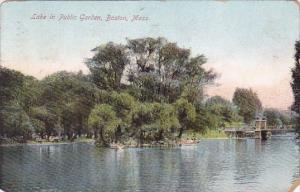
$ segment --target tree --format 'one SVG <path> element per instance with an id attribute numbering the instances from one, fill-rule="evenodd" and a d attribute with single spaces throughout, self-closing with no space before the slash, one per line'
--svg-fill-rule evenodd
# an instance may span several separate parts
<path id="1" fill-rule="evenodd" d="M 8 106 L 3 107 L 2 109 L 4 112 L 0 115 L 4 118 L 3 125 L 3 132 L 6 136 L 10 138 L 19 136 L 23 136 L 22 142 L 24 142 L 31 137 L 31 133 L 34 131 L 30 120 L 29 117 L 23 109 L 18 103 L 15 103 Z"/>
<path id="2" fill-rule="evenodd" d="M 222 126 L 222 121 L 223 123 L 221 116 L 219 116 L 211 112 L 207 107 L 203 106 L 197 108 L 197 113 L 195 121 L 192 125 L 192 129 L 195 131 L 202 133 L 204 133 L 208 130 L 211 130 L 219 128 Z"/>
<path id="3" fill-rule="evenodd" d="M 24 139 L 29 138 L 32 131 L 32 127 L 28 113 L 28 105 L 27 103 L 29 99 L 25 95 L 30 92 L 25 89 L 27 86 L 26 81 L 33 77 L 26 76 L 21 73 L 14 70 L 7 69 L 0 66 L 0 136 L 6 136 L 10 137 L 23 136 Z"/>
<path id="4" fill-rule="evenodd" d="M 133 113 L 137 105 L 135 98 L 125 92 L 118 93 L 116 92 L 112 92 L 106 103 L 110 104 L 113 108 L 116 113 L 116 117 L 120 119 L 120 123 L 117 128 L 115 138 L 117 142 L 121 136 L 126 132 L 130 132 L 131 130 L 132 119 Z"/>
<path id="5" fill-rule="evenodd" d="M 43 137 L 48 136 L 47 139 L 49 139 L 49 136 L 55 131 L 54 128 L 56 124 L 57 118 L 55 114 L 45 106 L 44 105 L 42 106 L 35 106 L 31 108 L 31 112 L 30 116 L 31 116 L 33 124 L 35 127 L 34 128 L 37 134 L 39 134 L 41 138 L 45 138 Z"/>
<path id="6" fill-rule="evenodd" d="M 141 101 L 154 102 L 161 102 L 162 101 L 170 103 L 175 102 L 181 95 L 184 90 L 189 94 L 185 94 L 189 99 L 196 100 L 202 96 L 202 92 L 203 86 L 210 82 L 215 78 L 215 74 L 211 71 L 204 70 L 203 66 L 206 62 L 206 58 L 202 55 L 191 57 L 190 50 L 178 47 L 176 43 L 171 43 L 163 38 L 144 38 L 140 39 L 127 39 L 127 45 L 122 45 L 111 43 L 112 42 L 99 46 L 92 50 L 95 52 L 94 56 L 85 62 L 90 71 L 93 82 L 101 89 L 120 91 L 121 88 L 125 87 L 125 82 L 131 89 L 131 93 Z M 122 83 L 122 78 L 124 83 Z"/>
<path id="7" fill-rule="evenodd" d="M 216 122 L 214 123 L 218 125 L 218 128 L 223 127 L 227 124 L 235 123 L 238 122 L 242 121 L 242 117 L 239 116 L 237 107 L 234 104 L 227 100 L 219 96 L 213 96 L 206 101 L 205 106 L 207 111 L 210 112 L 211 115 L 215 115 L 216 116 L 215 119 L 219 119 L 218 122 Z"/>
<path id="8" fill-rule="evenodd" d="M 122 45 L 116 44 L 111 42 L 106 44 L 105 44 L 95 48 L 91 51 L 95 52 L 95 54 L 92 58 L 87 60 L 86 64 L 89 69 L 90 70 L 93 82 L 101 89 L 116 90 L 120 90 L 121 86 L 121 81 L 123 74 L 125 68 L 129 61 L 126 52 L 126 48 Z"/>
<path id="9" fill-rule="evenodd" d="M 155 135 L 154 135 L 156 142 L 165 138 L 170 139 L 174 139 L 174 135 L 178 130 L 181 126 L 178 119 L 177 112 L 175 106 L 170 104 L 164 103 L 154 103 L 153 109 L 154 123 L 154 124 L 156 128 Z"/>
<path id="10" fill-rule="evenodd" d="M 91 128 L 94 129 L 96 135 L 100 134 L 99 135 L 97 142 L 101 145 L 106 146 L 115 139 L 115 133 L 120 122 L 120 121 L 117 117 L 115 112 L 113 109 L 113 107 L 107 104 L 99 104 L 101 105 L 96 105 L 91 112 L 90 117 L 89 115 L 88 123 Z"/>
<path id="11" fill-rule="evenodd" d="M 295 53 L 294 57 L 295 61 L 295 65 L 292 69 L 291 71 L 292 73 L 292 80 L 291 85 L 293 92 L 294 98 L 294 102 L 292 106 L 292 110 L 299 114 L 300 114 L 300 60 L 299 62 L 300 56 L 300 41 L 296 41 L 295 46 Z M 297 123 L 296 130 L 299 134 L 300 132 L 300 118 L 298 118 Z"/>
<path id="12" fill-rule="evenodd" d="M 271 126 L 277 126 L 282 124 L 282 122 L 280 118 L 280 112 L 278 110 L 274 109 L 265 109 L 264 112 L 264 116 L 265 116 L 267 120 L 267 124 Z"/>
<path id="13" fill-rule="evenodd" d="M 239 109 L 239 113 L 244 119 L 245 123 L 250 123 L 255 117 L 255 115 L 256 113 L 261 111 L 262 109 L 262 105 L 257 95 L 252 89 L 236 88 L 235 92 L 234 93 L 232 101 Z"/>
<path id="14" fill-rule="evenodd" d="M 11 70 L 0 66 L 0 106 L 2 106 L 8 103 L 8 102 L 21 100 L 22 93 L 22 89 L 24 81 L 25 76 L 21 73 L 14 70 Z"/>
<path id="15" fill-rule="evenodd" d="M 151 38 L 147 38 L 143 39 L 132 39 L 127 41 L 127 46 L 129 50 L 129 58 L 132 58 L 129 67 L 128 80 L 136 92 L 136 94 L 140 101 L 144 101 L 153 102 L 153 101 L 162 102 L 173 103 L 183 95 L 184 96 L 191 101 L 195 101 L 202 98 L 202 90 L 205 85 L 213 81 L 216 76 L 212 71 L 207 71 L 202 67 L 206 62 L 206 58 L 202 55 L 191 57 L 191 51 L 188 49 L 180 48 L 176 43 L 172 43 L 163 38 L 159 38 L 155 39 Z"/>
<path id="16" fill-rule="evenodd" d="M 180 124 L 179 135 L 178 133 L 178 138 L 182 138 L 181 137 L 184 131 L 188 129 L 189 126 L 192 126 L 193 122 L 194 123 L 196 116 L 196 110 L 194 106 L 185 99 L 181 98 L 175 102 L 175 106 L 177 113 L 178 119 Z"/>
<path id="17" fill-rule="evenodd" d="M 231 121 L 231 108 L 226 105 L 204 107 L 200 110 L 196 109 L 196 105 L 202 105 L 205 86 L 213 82 L 216 76 L 214 72 L 203 67 L 207 60 L 204 55 L 192 56 L 190 49 L 183 48 L 163 38 L 143 38 L 139 39 L 128 39 L 124 45 L 110 42 L 97 47 L 92 50 L 94 55 L 85 62 L 91 74 L 86 75 L 81 72 L 77 73 L 62 71 L 51 74 L 40 80 L 30 76 L 26 76 L 16 71 L 0 67 L 0 136 L 19 136 L 28 137 L 33 133 L 37 134 L 42 138 L 48 139 L 52 136 L 59 136 L 72 140 L 86 134 L 90 139 L 93 133 L 99 144 L 107 145 L 111 142 L 121 142 L 130 138 L 138 140 L 141 145 L 144 141 L 151 142 L 180 138 L 183 132 L 188 129 L 201 131 L 207 128 L 215 127 L 214 121 Z"/>
<path id="18" fill-rule="evenodd" d="M 132 131 L 131 136 L 134 136 L 138 141 L 140 145 L 144 143 L 146 133 L 150 133 L 154 127 L 153 124 L 153 114 L 152 116 L 153 108 L 153 104 L 151 103 L 140 103 L 135 109 L 133 112 L 132 121 L 132 125 L 134 129 L 130 131 Z"/>
<path id="19" fill-rule="evenodd" d="M 51 120 L 47 119 L 46 125 L 47 135 L 56 134 L 60 135 L 61 133 L 66 136 L 70 139 L 74 139 L 74 137 L 81 136 L 82 133 L 87 133 L 88 131 L 87 126 L 88 116 L 96 101 L 104 100 L 104 92 L 100 91 L 93 83 L 89 82 L 89 79 L 81 73 L 73 73 L 61 71 L 48 76 L 41 81 L 42 91 L 38 106 L 44 108 Z"/>

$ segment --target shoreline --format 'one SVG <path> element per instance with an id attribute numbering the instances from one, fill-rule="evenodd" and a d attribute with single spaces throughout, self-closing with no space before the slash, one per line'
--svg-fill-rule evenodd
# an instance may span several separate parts
<path id="1" fill-rule="evenodd" d="M 40 142 L 42 143 L 35 142 L 21 143 L 5 144 L 0 144 L 0 147 L 4 147 L 19 146 L 34 146 L 38 145 L 42 146 L 53 145 L 58 145 L 75 144 L 80 143 L 93 144 L 96 142 L 94 141 L 76 141 L 70 142 L 67 141 L 63 142 Z"/>
<path id="2" fill-rule="evenodd" d="M 41 142 L 41 143 L 29 141 L 28 143 L 22 143 L 4 144 L 0 144 L 0 147 L 5 147 L 24 146 L 41 146 L 54 145 L 58 145 L 75 144 L 82 143 L 91 144 L 95 144 L 95 140 L 90 140 L 88 141 L 76 141 L 70 142 L 72 141 L 58 142 Z M 170 145 L 171 144 L 167 145 L 156 145 L 148 144 L 146 143 L 141 146 L 135 145 L 122 145 L 126 148 L 141 148 L 146 147 L 144 148 L 151 147 L 167 147 L 180 146 L 180 144 Z M 217 137 L 213 138 L 202 138 L 197 141 L 200 142 L 203 140 L 237 140 L 239 139 L 235 138 Z M 182 144 L 183 146 L 188 145 L 197 145 L 197 143 L 193 144 Z M 106 148 L 110 148 L 112 147 L 108 147 Z"/>
<path id="3" fill-rule="evenodd" d="M 128 145 L 120 144 L 125 148 L 142 148 L 161 147 L 167 147 L 186 146 L 190 146 L 197 145 L 197 144 L 202 141 L 209 140 L 242 140 L 249 139 L 249 138 L 238 138 L 220 137 L 213 137 L 209 138 L 203 138 L 196 140 L 199 142 L 197 143 L 188 144 L 190 143 L 184 144 L 150 144 L 146 143 L 141 146 L 137 145 Z M 41 142 L 41 143 L 29 141 L 28 143 L 22 143 L 4 144 L 0 144 L 0 147 L 5 147 L 24 146 L 40 146 L 57 145 L 76 144 L 81 143 L 97 145 L 95 142 L 95 140 L 90 140 L 86 141 L 76 141 L 70 142 L 72 141 L 56 142 Z M 110 146 L 108 147 L 102 147 L 105 148 L 109 148 L 114 149 L 115 147 Z M 250 139 L 254 139 L 255 138 L 251 138 Z M 101 148 L 102 146 L 98 147 Z"/>

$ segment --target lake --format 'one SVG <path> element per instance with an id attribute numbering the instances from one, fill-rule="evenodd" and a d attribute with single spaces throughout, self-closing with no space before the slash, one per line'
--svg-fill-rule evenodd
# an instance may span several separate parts
<path id="1" fill-rule="evenodd" d="M 77 192 L 82 191 L 95 192 L 144 191 L 151 192 L 178 191 L 189 192 L 193 191 L 206 192 L 265 192 L 269 191 L 276 192 L 286 192 L 294 179 L 300 176 L 300 143 L 292 137 L 282 136 L 263 141 L 253 139 L 233 140 L 202 140 L 198 145 L 173 148 L 132 148 L 120 150 L 97 148 L 91 144 L 28 145 L 22 146 L 0 147 L 0 188 L 8 192 Z"/>

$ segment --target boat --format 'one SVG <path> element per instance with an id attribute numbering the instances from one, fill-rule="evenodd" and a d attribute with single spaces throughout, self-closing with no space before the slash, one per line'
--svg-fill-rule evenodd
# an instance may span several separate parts
<path id="1" fill-rule="evenodd" d="M 194 145 L 200 142 L 197 140 L 183 140 L 179 143 L 182 145 Z"/>
<path id="2" fill-rule="evenodd" d="M 124 148 L 125 146 L 121 144 L 110 144 L 110 148 L 113 149 L 115 149 L 120 150 Z"/>

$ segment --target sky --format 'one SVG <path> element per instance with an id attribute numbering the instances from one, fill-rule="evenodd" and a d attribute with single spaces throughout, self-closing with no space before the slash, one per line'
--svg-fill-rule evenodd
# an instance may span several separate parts
<path id="1" fill-rule="evenodd" d="M 191 49 L 193 55 L 203 54 L 207 57 L 208 61 L 205 67 L 214 69 L 219 75 L 215 85 L 208 87 L 206 93 L 210 95 L 219 95 L 231 100 L 236 87 L 251 88 L 258 93 L 264 107 L 286 109 L 293 103 L 293 95 L 290 87 L 291 75 L 290 71 L 293 66 L 294 44 L 299 37 L 299 8 L 295 2 L 287 1 L 222 1 L 144 1 L 140 2 L 134 1 L 119 2 L 97 1 L 14 1 L 2 3 L 1 8 L 0 60 L 2 66 L 17 70 L 40 79 L 47 75 L 60 70 L 89 72 L 84 64 L 85 59 L 92 56 L 91 49 L 108 42 L 125 43 L 127 38 L 158 37 L 164 37 L 182 47 Z M 122 18 L 127 17 L 128 21 L 120 20 L 106 21 L 108 15 Z M 80 20 L 92 16 L 102 17 L 102 21 L 98 20 Z M 131 21 L 133 15 L 138 15 L 145 20 Z M 47 19 L 38 19 L 33 15 L 38 15 Z M 60 19 L 62 16 L 69 19 Z"/>

